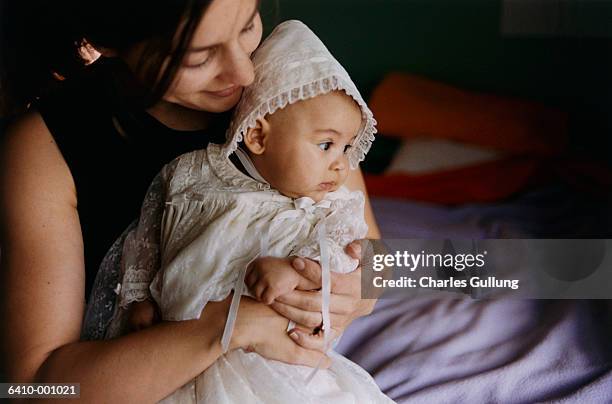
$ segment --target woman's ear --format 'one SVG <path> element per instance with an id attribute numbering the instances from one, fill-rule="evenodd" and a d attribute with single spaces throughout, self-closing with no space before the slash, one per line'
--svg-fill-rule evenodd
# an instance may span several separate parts
<path id="1" fill-rule="evenodd" d="M 250 152 L 256 155 L 260 155 L 264 153 L 266 146 L 267 141 L 270 134 L 270 125 L 267 119 L 265 117 L 257 119 L 255 127 L 248 129 L 243 139 L 244 143 Z"/>
<path id="2" fill-rule="evenodd" d="M 116 50 L 109 48 L 101 47 L 95 49 L 103 56 L 109 58 L 111 58 L 119 56 L 119 54 Z"/>
<path id="3" fill-rule="evenodd" d="M 85 39 L 85 43 L 81 52 L 96 53 L 105 57 L 109 58 L 118 57 L 119 53 L 114 49 L 101 46 L 97 46 L 97 45 Z"/>

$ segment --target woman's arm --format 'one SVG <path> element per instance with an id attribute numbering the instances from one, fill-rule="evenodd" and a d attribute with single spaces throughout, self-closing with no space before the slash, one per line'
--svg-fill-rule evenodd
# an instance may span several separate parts
<path id="1" fill-rule="evenodd" d="M 76 206 L 75 188 L 70 172 L 39 114 L 31 113 L 22 118 L 9 129 L 4 146 L 0 151 L 0 214 L 2 251 L 0 293 L 3 324 L 2 348 L 6 363 L 6 376 L 13 382 L 80 382 L 81 398 L 88 402 L 125 402 L 158 401 L 207 368 L 221 353 L 220 339 L 230 301 L 209 304 L 199 320 L 159 324 L 146 330 L 108 341 L 79 342 L 84 305 L 84 264 L 82 240 Z M 248 311 L 253 318 L 246 319 L 239 311 L 234 345 L 262 350 L 275 346 L 277 357 L 287 362 L 313 365 L 322 357 L 320 353 L 299 348 L 286 335 L 282 327 L 278 330 L 268 326 L 270 318 L 287 322 L 259 303 Z M 266 339 L 260 338 L 265 329 L 268 333 Z M 251 302 L 245 299 L 245 308 Z"/>
<path id="2" fill-rule="evenodd" d="M 365 218 L 368 228 L 367 239 L 381 239 L 381 234 L 379 228 L 376 222 L 370 202 L 365 183 L 361 170 L 359 167 L 358 169 L 350 171 L 345 184 L 348 189 L 352 191 L 359 190 L 364 194 L 365 200 Z"/>

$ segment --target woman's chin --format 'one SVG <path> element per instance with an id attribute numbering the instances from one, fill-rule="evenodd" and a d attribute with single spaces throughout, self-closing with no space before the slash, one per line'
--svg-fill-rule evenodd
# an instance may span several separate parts
<path id="1" fill-rule="evenodd" d="M 204 93 L 198 101 L 200 102 L 194 102 L 193 108 L 199 110 L 214 113 L 221 113 L 229 111 L 237 105 L 241 97 L 242 91 L 238 91 L 230 96 L 226 97 L 217 97 L 210 95 Z"/>

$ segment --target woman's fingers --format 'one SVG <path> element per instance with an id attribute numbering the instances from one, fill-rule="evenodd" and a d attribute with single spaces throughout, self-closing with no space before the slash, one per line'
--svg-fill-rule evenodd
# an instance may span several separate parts
<path id="1" fill-rule="evenodd" d="M 315 284 L 315 288 L 321 287 L 321 270 L 320 265 L 316 262 L 312 260 L 305 258 L 299 257 L 291 259 L 291 263 L 294 269 L 302 276 Z"/>
<path id="2" fill-rule="evenodd" d="M 305 311 L 289 305 L 276 301 L 270 305 L 276 312 L 309 330 L 309 332 L 322 325 L 322 315 L 320 311 L 318 312 Z M 342 314 L 330 313 L 330 320 L 332 328 L 344 329 L 350 320 L 350 314 Z"/>
<path id="3" fill-rule="evenodd" d="M 302 276 L 312 283 L 313 288 L 308 288 L 311 289 L 320 288 L 322 285 L 322 278 L 321 269 L 320 265 L 316 262 L 312 260 L 300 257 L 295 257 L 297 258 L 292 259 L 291 263 L 294 269 Z M 331 288 L 334 293 L 337 286 L 338 281 L 337 275 L 340 275 L 335 272 L 331 272 Z"/>
<path id="4" fill-rule="evenodd" d="M 274 302 L 269 306 L 273 309 L 278 313 L 284 317 L 308 328 L 311 329 L 320 325 L 322 321 L 322 317 L 321 313 L 317 312 L 313 312 L 305 311 L 289 305 L 282 303 L 278 302 Z"/>
<path id="5" fill-rule="evenodd" d="M 277 298 L 276 301 L 309 312 L 321 312 L 322 308 L 321 292 L 295 290 L 293 291 L 282 295 Z M 335 294 L 330 294 L 330 312 L 338 314 L 351 314 L 354 309 L 355 300 L 350 296 Z"/>
<path id="6" fill-rule="evenodd" d="M 322 333 L 315 335 L 308 331 L 304 329 L 299 330 L 295 329 L 290 331 L 288 335 L 294 340 L 294 342 L 304 348 L 312 350 L 323 351 L 324 347 L 324 339 Z"/>
<path id="7" fill-rule="evenodd" d="M 318 289 L 322 286 L 302 276 L 299 276 L 299 281 L 296 288 L 298 290 L 305 291 L 309 291 Z"/>
<path id="8" fill-rule="evenodd" d="M 332 294 L 338 294 L 350 296 L 355 300 L 361 299 L 361 268 L 359 267 L 350 273 L 331 273 L 331 286 Z"/>
<path id="9" fill-rule="evenodd" d="M 321 332 L 315 335 L 311 333 L 307 330 L 301 328 L 297 328 L 290 331 L 289 336 L 298 344 L 302 347 L 310 350 L 323 351 L 324 347 L 324 332 Z M 336 332 L 332 329 L 331 334 L 331 340 L 336 336 Z"/>
<path id="10" fill-rule="evenodd" d="M 272 341 L 267 341 L 263 343 L 248 346 L 245 350 L 256 352 L 266 358 L 280 361 L 291 364 L 308 366 L 313 368 L 319 366 L 323 368 L 327 368 L 331 365 L 331 361 L 327 355 L 322 352 L 323 348 L 323 343 L 319 344 L 307 335 L 300 333 L 299 334 L 283 335 L 280 340 Z"/>

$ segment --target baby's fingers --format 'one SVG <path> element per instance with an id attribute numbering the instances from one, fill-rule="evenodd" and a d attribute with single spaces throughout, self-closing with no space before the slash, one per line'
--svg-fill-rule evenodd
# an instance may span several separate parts
<path id="1" fill-rule="evenodd" d="M 260 301 L 267 305 L 268 305 L 272 304 L 275 300 L 277 298 L 281 295 L 281 290 L 275 287 L 270 286 L 264 289 L 266 290 L 262 293 Z"/>
<path id="2" fill-rule="evenodd" d="M 354 259 L 361 260 L 362 245 L 360 240 L 355 240 L 346 247 L 345 251 L 350 257 Z"/>
<path id="3" fill-rule="evenodd" d="M 266 284 L 260 281 L 256 283 L 252 288 L 251 286 L 251 292 L 258 301 L 263 301 L 263 296 L 265 292 L 268 288 Z"/>
<path id="4" fill-rule="evenodd" d="M 249 289 L 253 289 L 259 279 L 259 275 L 258 275 L 257 271 L 252 270 L 247 273 L 247 274 L 245 278 L 245 284 Z"/>

